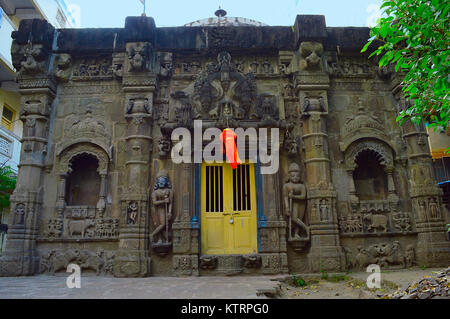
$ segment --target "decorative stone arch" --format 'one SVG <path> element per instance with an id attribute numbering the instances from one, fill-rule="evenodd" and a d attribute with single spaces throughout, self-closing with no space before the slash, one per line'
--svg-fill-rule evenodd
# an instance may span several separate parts
<path id="1" fill-rule="evenodd" d="M 394 151 L 391 146 L 384 142 L 377 139 L 364 139 L 362 140 L 358 140 L 354 142 L 349 146 L 345 152 L 345 163 L 348 169 L 352 168 L 354 169 L 356 165 L 356 160 L 361 153 L 367 151 L 373 152 L 376 157 L 379 161 L 381 165 L 385 166 L 387 168 L 394 168 Z"/>
<path id="2" fill-rule="evenodd" d="M 59 156 L 59 168 L 60 166 L 59 173 L 62 174 L 69 174 L 71 171 L 71 163 L 74 158 L 83 154 L 88 154 L 93 156 L 97 159 L 99 164 L 98 171 L 100 175 L 108 173 L 108 165 L 110 160 L 109 155 L 104 149 L 100 147 L 95 144 L 89 143 L 78 143 L 70 146 L 62 151 Z"/>
<path id="3" fill-rule="evenodd" d="M 359 157 L 364 153 L 369 153 L 373 154 L 373 157 L 383 169 L 386 174 L 387 180 L 388 200 L 394 202 L 398 201 L 398 197 L 396 193 L 393 177 L 395 150 L 390 145 L 383 141 L 376 139 L 365 139 L 361 140 L 358 140 L 354 142 L 348 147 L 344 153 L 345 157 L 345 164 L 348 175 L 350 199 L 351 202 L 360 202 L 356 192 L 354 177 L 354 171 L 358 168 L 357 161 Z"/>
<path id="4" fill-rule="evenodd" d="M 110 158 L 107 152 L 103 148 L 91 143 L 81 143 L 77 144 L 74 144 L 63 150 L 59 154 L 59 167 L 58 171 L 60 178 L 57 203 L 57 211 L 61 217 L 62 213 L 66 206 L 66 185 L 67 179 L 72 171 L 72 162 L 77 158 L 83 155 L 90 155 L 97 159 L 98 163 L 98 167 L 97 171 L 100 176 L 100 180 L 99 199 L 97 203 L 96 208 L 99 213 L 100 217 L 102 217 L 106 207 L 106 190 L 108 169 Z"/>

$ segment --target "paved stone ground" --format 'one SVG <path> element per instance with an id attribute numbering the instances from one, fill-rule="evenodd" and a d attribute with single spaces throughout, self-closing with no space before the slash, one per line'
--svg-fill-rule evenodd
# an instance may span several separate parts
<path id="1" fill-rule="evenodd" d="M 257 296 L 257 290 L 272 291 L 279 286 L 279 281 L 270 281 L 278 276 L 256 277 L 189 277 L 185 278 L 165 277 L 133 278 L 87 277 L 82 277 L 80 289 L 68 289 L 66 285 L 67 276 L 37 276 L 35 277 L 0 278 L 0 299 L 16 299 L 20 298 L 29 299 L 47 298 L 78 299 L 106 299 L 110 298 L 131 299 L 240 299 L 266 298 Z"/>
<path id="2" fill-rule="evenodd" d="M 311 285 L 304 290 L 300 289 L 286 288 L 285 284 L 281 285 L 280 280 L 288 275 L 278 276 L 238 277 L 188 277 L 184 278 L 166 277 L 132 278 L 118 278 L 86 276 L 82 277 L 81 289 L 68 289 L 66 285 L 67 276 L 63 275 L 55 276 L 43 276 L 12 278 L 0 278 L 0 299 L 16 299 L 20 298 L 31 299 L 47 298 L 54 299 L 106 299 L 110 298 L 129 299 L 240 299 L 267 298 L 263 295 L 258 297 L 259 292 L 273 295 L 281 286 L 282 298 L 318 298 L 322 299 L 335 298 L 361 298 L 362 287 L 349 286 L 349 282 L 332 283 L 328 282 L 321 282 L 315 286 Z M 428 269 L 424 270 L 418 268 L 394 271 L 382 271 L 382 279 L 402 287 L 414 280 L 420 279 L 434 271 L 438 271 L 443 269 Z M 369 273 L 362 272 L 346 274 L 350 277 L 365 282 Z M 321 276 L 316 274 L 307 276 Z"/>

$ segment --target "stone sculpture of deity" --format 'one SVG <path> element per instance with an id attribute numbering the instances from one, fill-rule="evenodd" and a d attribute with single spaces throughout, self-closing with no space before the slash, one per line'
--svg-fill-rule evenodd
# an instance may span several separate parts
<path id="1" fill-rule="evenodd" d="M 169 179 L 167 171 L 162 171 L 158 176 L 155 182 L 154 189 L 151 196 L 152 202 L 154 208 L 153 223 L 155 228 L 151 235 L 152 243 L 155 244 L 169 243 L 169 226 L 172 219 L 173 197 L 173 193 L 172 186 Z"/>
<path id="2" fill-rule="evenodd" d="M 297 240 L 303 238 L 309 238 L 309 229 L 304 222 L 306 206 L 306 187 L 302 182 L 301 184 L 300 169 L 296 163 L 292 163 L 289 167 L 289 180 L 283 187 L 283 199 L 285 208 L 284 210 L 285 214 L 289 221 L 289 239 Z"/>

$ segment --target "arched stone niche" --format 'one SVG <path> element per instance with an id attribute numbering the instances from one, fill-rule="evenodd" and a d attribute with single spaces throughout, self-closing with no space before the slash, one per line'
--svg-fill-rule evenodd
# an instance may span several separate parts
<path id="1" fill-rule="evenodd" d="M 98 163 L 97 172 L 100 177 L 100 184 L 98 188 L 98 201 L 95 207 L 98 217 L 103 217 L 106 206 L 106 190 L 108 170 L 110 158 L 106 151 L 101 147 L 91 143 L 78 143 L 70 146 L 60 152 L 59 157 L 58 173 L 60 178 L 58 193 L 57 208 L 60 217 L 66 207 L 67 190 L 67 182 L 69 177 L 73 172 L 73 162 L 82 157 L 88 157 L 96 159 Z"/>
<path id="2" fill-rule="evenodd" d="M 382 179 L 386 181 L 387 185 L 387 192 L 385 200 L 390 203 L 398 203 L 398 198 L 393 180 L 394 160 L 394 151 L 386 142 L 376 139 L 362 139 L 356 141 L 349 145 L 345 152 L 345 164 L 348 175 L 349 187 L 350 202 L 355 203 L 360 203 L 363 201 L 370 201 L 365 198 L 363 199 L 359 198 L 356 186 L 355 185 L 355 175 L 359 174 L 359 169 L 362 169 L 358 165 L 364 157 L 369 157 L 374 164 L 378 166 L 374 167 L 375 172 L 381 167 L 385 176 L 380 177 L 380 181 Z M 376 198 L 376 200 L 382 200 L 384 199 Z"/>

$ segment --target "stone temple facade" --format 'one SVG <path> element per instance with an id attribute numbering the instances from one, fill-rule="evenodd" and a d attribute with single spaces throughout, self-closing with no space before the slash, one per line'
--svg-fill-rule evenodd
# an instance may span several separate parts
<path id="1" fill-rule="evenodd" d="M 294 27 L 246 26 L 193 26 L 157 28 L 151 17 L 127 17 L 124 29 L 55 29 L 43 20 L 24 20 L 13 34 L 12 57 L 17 70 L 21 96 L 20 119 L 24 122 L 23 141 L 17 188 L 13 194 L 6 251 L 0 259 L 0 276 L 18 276 L 65 271 L 69 263 L 78 263 L 83 271 L 120 277 L 295 273 L 365 269 L 371 263 L 390 269 L 416 266 L 449 266 L 450 245 L 445 236 L 442 191 L 436 186 L 425 127 L 407 123 L 401 127 L 396 122 L 397 111 L 409 105 L 401 93 L 401 75 L 387 68 L 379 69 L 375 61 L 360 53 L 369 36 L 369 28 L 327 27 L 323 15 L 298 15 Z M 228 164 L 175 163 L 170 156 L 176 142 L 171 135 L 177 127 L 194 132 L 194 120 L 202 120 L 203 128 L 279 128 L 280 169 L 274 174 L 262 174 L 265 163 L 245 161 L 248 155 L 240 154 L 244 162 L 233 172 Z M 207 141 L 191 139 L 193 144 L 207 145 Z"/>

